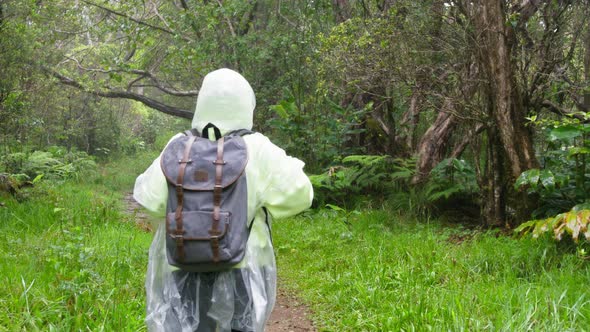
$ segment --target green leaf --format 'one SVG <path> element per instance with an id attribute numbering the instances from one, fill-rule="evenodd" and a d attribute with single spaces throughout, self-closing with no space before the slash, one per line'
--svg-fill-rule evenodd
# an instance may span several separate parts
<path id="1" fill-rule="evenodd" d="M 110 73 L 109 74 L 110 78 L 114 80 L 119 83 L 122 82 L 122 75 L 117 73 L 112 72 Z"/>
<path id="2" fill-rule="evenodd" d="M 567 126 L 563 126 L 553 129 L 550 133 L 550 140 L 554 141 L 557 140 L 561 140 L 570 139 L 578 137 L 582 135 L 582 131 L 579 126 L 569 125 L 565 125 Z"/>
<path id="3" fill-rule="evenodd" d="M 35 184 L 41 180 L 44 176 L 44 174 L 42 173 L 38 175 L 33 179 L 32 183 Z"/>
<path id="4" fill-rule="evenodd" d="M 336 205 L 330 204 L 328 204 L 324 205 L 328 208 L 332 209 L 332 210 L 345 212 L 346 210 Z"/>
<path id="5" fill-rule="evenodd" d="M 270 106 L 270 109 L 275 112 L 283 119 L 288 119 L 289 117 L 289 116 L 285 108 L 281 105 L 274 105 Z"/>
<path id="6" fill-rule="evenodd" d="M 540 170 L 538 169 L 532 169 L 522 173 L 516 181 L 515 184 L 515 189 L 519 189 L 523 186 L 528 185 L 535 189 L 537 188 L 537 186 L 540 176 Z"/>
<path id="7" fill-rule="evenodd" d="M 577 243 L 580 230 L 580 225 L 577 221 L 577 213 L 573 212 L 568 212 L 565 217 L 566 221 L 566 228 L 568 232 L 571 236 L 574 241 Z"/>
<path id="8" fill-rule="evenodd" d="M 515 229 L 514 230 L 515 233 L 521 233 L 525 234 L 529 232 L 532 227 L 536 224 L 538 220 L 530 220 L 520 225 Z"/>
<path id="9" fill-rule="evenodd" d="M 578 155 L 581 155 L 590 154 L 590 148 L 586 147 L 572 147 L 574 148 L 570 148 L 568 152 L 568 156 L 570 157 Z"/>
<path id="10" fill-rule="evenodd" d="M 579 211 L 586 210 L 590 210 L 590 201 L 585 202 L 580 204 L 578 204 L 572 208 L 572 211 Z"/>
<path id="11" fill-rule="evenodd" d="M 553 174 L 550 170 L 542 170 L 540 173 L 540 179 L 542 184 L 546 189 L 551 190 L 551 191 L 555 189 L 555 178 Z"/>

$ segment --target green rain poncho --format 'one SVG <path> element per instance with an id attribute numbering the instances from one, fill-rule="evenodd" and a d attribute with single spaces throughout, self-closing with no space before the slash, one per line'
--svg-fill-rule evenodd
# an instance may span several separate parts
<path id="1" fill-rule="evenodd" d="M 244 260 L 234 270 L 217 273 L 192 273 L 179 270 L 169 265 L 166 257 L 164 217 L 159 225 L 149 252 L 149 262 L 146 281 L 147 303 L 146 323 L 150 331 L 229 331 L 233 329 L 241 331 L 262 331 L 274 305 L 276 293 L 276 267 L 270 233 L 266 225 L 263 207 L 267 209 L 272 217 L 277 219 L 294 215 L 308 208 L 313 198 L 313 188 L 303 171 L 304 163 L 298 159 L 287 156 L 285 152 L 260 133 L 243 136 L 248 152 L 248 163 L 245 170 L 248 187 L 248 220 L 254 220 Z M 254 93 L 248 82 L 237 72 L 227 69 L 221 69 L 210 73 L 204 79 L 198 98 L 192 126 L 200 131 L 208 123 L 214 123 L 223 134 L 236 129 L 252 129 L 255 100 Z M 159 156 L 147 170 L 135 180 L 134 199 L 148 209 L 163 214 L 168 194 L 167 184 L 161 169 Z"/>

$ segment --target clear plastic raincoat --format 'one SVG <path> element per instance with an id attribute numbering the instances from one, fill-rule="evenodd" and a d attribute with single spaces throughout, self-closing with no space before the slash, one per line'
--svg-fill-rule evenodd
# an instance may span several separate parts
<path id="1" fill-rule="evenodd" d="M 164 217 L 160 223 L 149 251 L 149 261 L 146 281 L 147 305 L 146 323 L 150 331 L 262 331 L 274 305 L 276 294 L 276 266 L 270 233 L 265 222 L 264 206 L 273 218 L 281 218 L 297 214 L 310 206 L 313 196 L 313 189 L 303 170 L 304 163 L 298 159 L 287 156 L 285 152 L 260 133 L 243 136 L 248 152 L 248 163 L 245 170 L 248 187 L 248 220 L 254 220 L 244 259 L 234 270 L 211 273 L 198 273 L 182 271 L 168 264 L 166 255 Z M 247 81 L 237 72 L 227 69 L 221 69 L 210 73 L 205 77 L 198 98 L 192 126 L 200 131 L 210 122 L 217 126 L 222 134 L 239 129 L 251 129 L 255 104 L 254 92 Z M 135 200 L 151 211 L 164 214 L 168 191 L 165 178 L 160 167 L 160 158 L 157 158 L 147 170 L 136 179 L 134 194 Z"/>

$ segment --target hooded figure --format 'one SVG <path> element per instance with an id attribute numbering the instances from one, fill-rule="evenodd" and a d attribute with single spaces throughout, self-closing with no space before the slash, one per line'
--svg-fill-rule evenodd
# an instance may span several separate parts
<path id="1" fill-rule="evenodd" d="M 243 136 L 248 152 L 248 163 L 245 169 L 248 193 L 247 201 L 248 220 L 253 220 L 244 260 L 232 270 L 220 272 L 202 273 L 182 271 L 168 264 L 166 255 L 165 224 L 162 218 L 149 251 L 149 260 L 146 283 L 147 301 L 147 312 L 146 323 L 150 331 L 262 331 L 274 305 L 276 294 L 276 267 L 270 232 L 266 223 L 263 208 L 266 208 L 272 218 L 282 218 L 294 215 L 308 208 L 313 198 L 313 190 L 309 180 L 303 171 L 304 162 L 288 156 L 285 152 L 260 133 Z M 236 72 L 228 69 L 221 69 L 209 73 L 205 78 L 198 96 L 192 127 L 200 132 L 208 123 L 212 123 L 220 129 L 222 135 L 234 130 L 252 128 L 255 103 L 255 94 L 246 79 Z M 160 166 L 159 156 L 147 170 L 135 180 L 134 199 L 148 209 L 164 215 L 168 192 L 166 180 Z M 171 141 L 183 134 L 177 134 Z"/>

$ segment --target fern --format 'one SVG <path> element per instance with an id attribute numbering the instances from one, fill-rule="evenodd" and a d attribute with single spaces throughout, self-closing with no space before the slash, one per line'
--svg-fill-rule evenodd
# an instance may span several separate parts
<path id="1" fill-rule="evenodd" d="M 41 177 L 52 180 L 71 179 L 78 179 L 95 173 L 97 168 L 95 161 L 89 155 L 84 152 L 65 152 L 65 148 L 54 147 L 50 147 L 48 151 L 35 151 L 29 154 L 20 152 L 6 155 L 0 162 L 0 164 L 7 174 L 14 176 L 20 174 L 26 175 L 27 179 L 36 178 L 41 179 Z"/>
<path id="2" fill-rule="evenodd" d="M 447 200 L 456 195 L 472 195 L 478 191 L 475 171 L 470 164 L 463 160 L 453 158 L 449 158 L 440 162 L 431 172 L 429 180 L 426 184 L 424 189 L 429 201 L 434 202 L 443 199 Z"/>
<path id="3" fill-rule="evenodd" d="M 361 155 L 351 155 L 342 159 L 342 165 L 332 167 L 322 174 L 309 176 L 314 187 L 317 201 L 322 205 L 326 203 L 335 203 L 339 205 L 343 205 L 360 197 L 359 195 L 383 195 L 383 193 L 389 191 L 392 185 L 393 160 L 389 156 Z"/>

